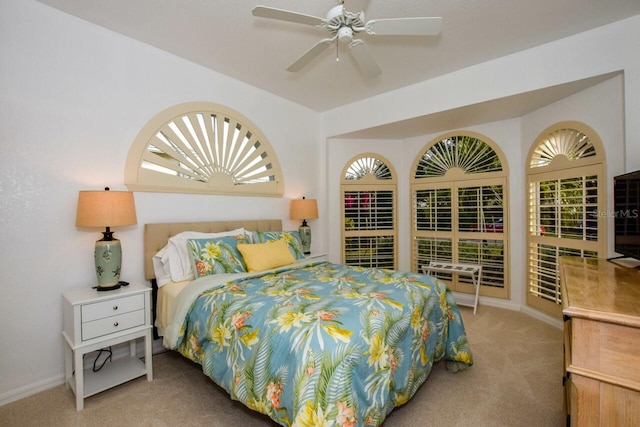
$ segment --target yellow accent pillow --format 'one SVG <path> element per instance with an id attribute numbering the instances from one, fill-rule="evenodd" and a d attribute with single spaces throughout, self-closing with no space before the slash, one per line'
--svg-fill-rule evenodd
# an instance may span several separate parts
<path id="1" fill-rule="evenodd" d="M 250 244 L 238 244 L 237 248 L 242 255 L 249 272 L 257 272 L 292 264 L 296 262 L 285 240 L 281 239 L 264 243 Z"/>

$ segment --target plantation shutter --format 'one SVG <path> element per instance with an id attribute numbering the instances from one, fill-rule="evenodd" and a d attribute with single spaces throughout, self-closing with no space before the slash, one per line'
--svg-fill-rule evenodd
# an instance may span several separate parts
<path id="1" fill-rule="evenodd" d="M 429 144 L 414 162 L 412 189 L 412 269 L 416 272 L 433 261 L 480 264 L 483 268 L 480 294 L 488 296 L 507 298 L 509 294 L 507 256 L 508 252 L 507 187 L 507 173 L 499 153 L 479 136 L 462 134 L 447 136 Z M 446 281 L 452 290 L 467 293 L 475 293 L 470 277 L 438 272 L 436 276 Z"/>
<path id="2" fill-rule="evenodd" d="M 177 105 L 158 114 L 140 132 L 130 149 L 125 170 L 125 182 L 129 189 L 135 191 L 174 192 L 216 194 L 233 194 L 282 197 L 284 185 L 282 174 L 277 157 L 266 137 L 259 129 L 240 113 L 216 104 L 195 102 Z"/>
<path id="3" fill-rule="evenodd" d="M 396 265 L 396 185 L 393 181 L 393 174 L 387 162 L 374 155 L 365 155 L 349 162 L 343 173 L 341 206 L 343 214 L 343 263 L 356 266 L 395 269 Z"/>
<path id="4" fill-rule="evenodd" d="M 606 224 L 604 216 L 597 214 L 606 210 L 606 190 L 603 184 L 604 171 L 603 156 L 598 137 L 588 126 L 572 121 L 555 125 L 542 133 L 532 148 L 529 158 L 527 176 L 528 205 L 527 256 L 527 304 L 552 316 L 561 317 L 562 299 L 558 267 L 561 256 L 599 257 L 605 252 Z"/>

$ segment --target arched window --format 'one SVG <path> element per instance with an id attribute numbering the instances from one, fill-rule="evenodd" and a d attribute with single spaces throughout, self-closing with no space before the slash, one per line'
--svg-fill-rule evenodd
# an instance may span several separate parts
<path id="1" fill-rule="evenodd" d="M 604 151 L 598 135 L 584 123 L 564 122 L 555 125 L 542 132 L 533 144 L 527 160 L 528 228 L 527 304 L 552 316 L 560 317 L 562 298 L 558 270 L 560 256 L 574 256 L 593 257 L 604 256 L 606 249 L 606 219 L 597 213 L 606 211 L 606 195 L 604 157 Z"/>
<path id="2" fill-rule="evenodd" d="M 376 154 L 365 153 L 350 160 L 342 171 L 341 187 L 343 220 L 342 236 L 343 242 L 342 260 L 344 264 L 366 267 L 388 268 L 395 269 L 397 261 L 396 208 L 396 180 L 395 173 L 387 160 Z"/>
<path id="3" fill-rule="evenodd" d="M 508 273 L 508 200 L 507 181 L 508 173 L 503 156 L 494 143 L 481 135 L 468 132 L 457 132 L 444 135 L 429 143 L 414 161 L 411 186 L 412 196 L 412 270 L 418 272 L 431 261 L 482 264 L 483 270 L 480 294 L 488 296 L 509 298 Z M 474 290 L 469 277 L 452 274 L 437 274 L 441 278 L 449 282 L 450 288 L 455 291 L 473 294 Z"/>
<path id="4" fill-rule="evenodd" d="M 278 160 L 268 140 L 253 123 L 239 113 L 220 105 L 202 102 L 193 102 L 174 106 L 160 113 L 150 120 L 137 136 L 129 152 L 125 170 L 125 183 L 130 190 L 143 191 L 218 194 L 229 194 L 282 197 L 284 184 Z"/>

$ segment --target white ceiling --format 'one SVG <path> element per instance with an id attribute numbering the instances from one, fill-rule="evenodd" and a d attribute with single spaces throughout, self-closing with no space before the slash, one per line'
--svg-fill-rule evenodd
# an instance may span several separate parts
<path id="1" fill-rule="evenodd" d="M 382 75 L 374 79 L 364 77 L 346 50 L 329 48 L 299 73 L 286 72 L 287 66 L 327 34 L 326 30 L 293 23 L 254 17 L 250 9 L 259 4 L 324 17 L 329 9 L 337 4 L 337 0 L 108 0 L 38 0 L 44 3 L 109 29 L 194 62 L 320 112 L 405 86 L 632 16 L 640 14 L 640 0 L 345 0 L 345 9 L 356 12 L 365 7 L 366 19 L 429 16 L 442 16 L 443 22 L 442 33 L 436 37 L 390 37 L 362 35 L 382 70 Z M 584 82 L 558 91 L 550 90 L 538 97 L 545 102 L 567 92 L 584 87 Z M 530 106 L 517 104 L 520 109 L 537 108 L 535 102 Z M 513 98 L 508 109 L 513 112 Z"/>

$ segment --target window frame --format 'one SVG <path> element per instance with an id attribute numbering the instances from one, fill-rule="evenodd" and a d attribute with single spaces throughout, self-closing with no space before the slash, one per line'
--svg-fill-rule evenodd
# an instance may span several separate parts
<path id="1" fill-rule="evenodd" d="M 132 191 L 233 195 L 272 197 L 282 197 L 284 193 L 284 181 L 280 164 L 275 151 L 266 137 L 257 126 L 242 114 L 222 105 L 208 102 L 187 102 L 167 108 L 151 118 L 138 134 L 131 145 L 126 161 L 124 183 Z M 160 157 L 166 153 L 167 162 L 177 165 L 191 163 L 190 158 L 199 160 L 198 164 L 188 164 L 189 169 L 206 171 L 207 180 L 185 179 L 179 172 L 174 175 L 151 169 L 143 166 L 151 158 L 157 158 L 149 146 L 162 145 L 162 139 L 157 135 L 172 132 L 175 147 L 165 144 L 167 151 L 159 151 Z M 228 168 L 229 164 L 236 162 L 238 174 L 248 171 L 248 155 L 263 164 L 263 168 L 273 178 L 259 182 L 234 182 L 234 177 Z M 198 115 L 213 117 L 216 124 L 203 127 L 192 125 L 196 130 L 192 132 L 184 123 L 184 119 L 196 124 Z M 223 145 L 218 155 L 210 154 Z M 221 122 L 225 130 L 217 129 Z M 159 164 L 164 161 L 158 158 Z M 221 164 L 215 163 L 218 158 Z"/>
<path id="2" fill-rule="evenodd" d="M 374 153 L 362 153 L 353 157 L 346 163 L 341 172 L 340 200 L 341 216 L 341 262 L 347 265 L 347 238 L 352 237 L 391 237 L 393 240 L 393 252 L 392 259 L 393 265 L 384 267 L 385 268 L 397 269 L 398 261 L 398 246 L 397 223 L 398 212 L 397 207 L 397 182 L 396 173 L 393 167 L 389 161 L 381 155 Z M 393 217 L 392 228 L 360 230 L 346 230 L 346 218 L 345 193 L 354 191 L 365 192 L 391 191 L 392 209 Z M 346 179 L 347 174 L 351 167 L 361 160 L 371 158 L 381 162 L 387 168 L 391 176 L 387 179 L 383 179 L 377 178 L 373 173 L 367 173 L 355 179 Z"/>
<path id="3" fill-rule="evenodd" d="M 586 252 L 593 253 L 598 257 L 605 257 L 608 234 L 607 219 L 604 215 L 597 214 L 597 240 L 590 240 L 551 236 L 547 233 L 539 233 L 540 223 L 539 205 L 540 207 L 539 183 L 546 181 L 559 181 L 565 179 L 596 176 L 597 212 L 606 212 L 608 192 L 604 147 L 597 133 L 585 123 L 574 121 L 563 121 L 550 126 L 541 132 L 534 141 L 528 153 L 526 167 L 525 194 L 527 194 L 526 223 L 526 272 L 525 289 L 527 306 L 556 318 L 562 318 L 562 297 L 560 289 L 558 265 L 559 260 L 556 258 L 555 285 L 557 294 L 552 299 L 538 296 L 542 289 L 535 275 L 541 275 L 538 266 L 546 262 L 540 256 L 540 247 L 546 247 L 547 252 L 553 248 L 558 255 L 563 250 L 577 251 L 582 254 Z M 534 156 L 538 155 L 541 146 L 548 143 L 549 135 L 554 135 L 564 129 L 580 132 L 588 138 L 593 149 L 588 156 L 571 159 L 566 155 L 559 153 L 542 165 L 534 164 Z M 561 218 L 556 218 L 556 222 L 561 222 Z"/>
<path id="4" fill-rule="evenodd" d="M 459 262 L 459 248 L 462 240 L 497 240 L 502 241 L 503 276 L 503 287 L 480 285 L 480 295 L 506 299 L 510 298 L 510 273 L 509 192 L 509 175 L 507 162 L 503 153 L 496 143 L 486 136 L 475 132 L 461 130 L 445 133 L 435 138 L 421 148 L 414 161 L 411 170 L 411 194 L 410 198 L 411 226 L 411 266 L 413 272 L 421 273 L 421 265 L 417 252 L 420 238 L 451 239 L 451 262 Z M 502 170 L 477 173 L 467 173 L 458 167 L 451 167 L 441 176 L 416 177 L 417 170 L 424 155 L 434 146 L 444 140 L 453 137 L 471 137 L 485 144 L 493 151 L 500 161 Z M 460 231 L 458 219 L 459 189 L 485 186 L 502 185 L 503 233 L 479 232 Z M 452 214 L 451 231 L 430 231 L 418 230 L 415 197 L 417 190 L 440 189 L 446 188 L 450 189 Z M 454 274 L 441 277 L 453 291 L 470 294 L 476 293 L 474 287 L 467 277 Z"/>

